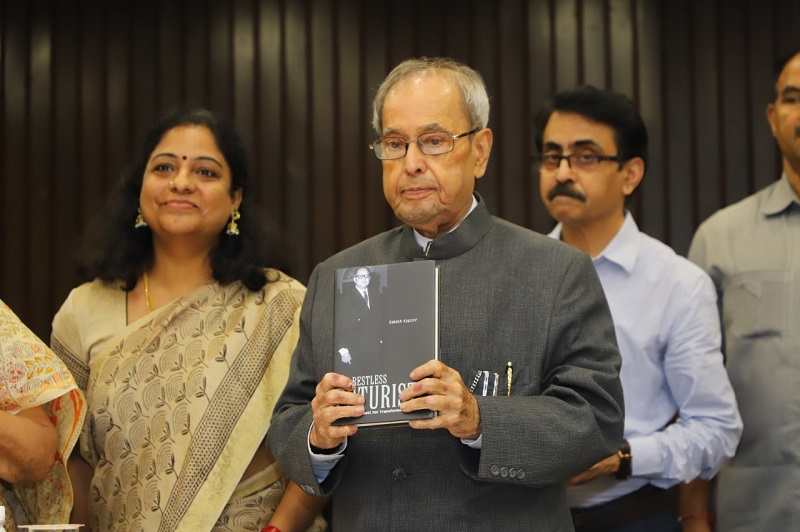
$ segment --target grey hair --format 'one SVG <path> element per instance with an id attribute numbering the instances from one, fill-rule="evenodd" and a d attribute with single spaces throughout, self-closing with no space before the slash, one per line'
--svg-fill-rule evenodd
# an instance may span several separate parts
<path id="1" fill-rule="evenodd" d="M 452 80 L 460 91 L 469 116 L 471 129 L 486 127 L 489 120 L 490 106 L 489 99 L 482 76 L 476 71 L 468 66 L 448 58 L 432 58 L 422 57 L 405 60 L 394 68 L 379 86 L 373 101 L 373 116 L 372 125 L 378 136 L 382 135 L 382 110 L 388 93 L 400 82 L 413 75 L 425 76 L 430 75 L 440 75 L 445 76 Z"/>

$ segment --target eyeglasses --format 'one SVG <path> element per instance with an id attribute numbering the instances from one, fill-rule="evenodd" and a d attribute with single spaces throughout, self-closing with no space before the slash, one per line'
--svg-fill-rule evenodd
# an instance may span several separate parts
<path id="1" fill-rule="evenodd" d="M 541 169 L 553 171 L 559 168 L 562 160 L 566 160 L 570 168 L 582 171 L 592 171 L 602 162 L 612 161 L 621 164 L 625 161 L 620 155 L 612 156 L 590 153 L 578 153 L 576 154 L 544 154 L 533 157 L 534 162 L 538 163 Z"/>
<path id="2" fill-rule="evenodd" d="M 454 135 L 446 131 L 437 131 L 423 134 L 414 139 L 405 139 L 401 137 L 384 137 L 376 140 L 368 146 L 375 154 L 378 159 L 383 160 L 390 160 L 403 158 L 407 153 L 408 147 L 411 142 L 416 142 L 421 152 L 427 155 L 441 155 L 453 151 L 456 139 L 471 135 L 482 129 L 479 127 L 470 131 Z"/>
<path id="3" fill-rule="evenodd" d="M 372 276 L 368 274 L 360 274 L 354 276 L 354 279 L 368 279 Z"/>

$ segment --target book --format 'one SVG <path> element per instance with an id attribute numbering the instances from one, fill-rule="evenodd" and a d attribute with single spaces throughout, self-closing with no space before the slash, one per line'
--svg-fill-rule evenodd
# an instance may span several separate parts
<path id="1" fill-rule="evenodd" d="M 429 410 L 404 413 L 400 411 L 399 393 L 412 383 L 409 375 L 413 369 L 433 359 L 438 359 L 438 271 L 434 261 L 415 261 L 404 263 L 358 266 L 336 270 L 334 301 L 334 371 L 349 377 L 355 382 L 355 392 L 365 397 L 365 413 L 362 417 L 338 419 L 334 424 L 372 425 L 407 422 L 412 419 L 431 418 L 437 414 Z"/>

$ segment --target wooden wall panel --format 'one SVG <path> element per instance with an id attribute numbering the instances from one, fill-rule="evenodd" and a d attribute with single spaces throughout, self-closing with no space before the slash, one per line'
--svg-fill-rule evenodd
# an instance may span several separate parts
<path id="1" fill-rule="evenodd" d="M 20 197 L 29 196 L 31 206 L 19 221 L 28 231 L 22 234 L 26 245 L 27 269 L 31 289 L 29 295 L 31 301 L 47 301 L 53 290 L 53 278 L 49 270 L 52 261 L 51 216 L 42 214 L 55 212 L 52 195 L 53 174 L 52 157 L 39 155 L 53 153 L 53 139 L 49 132 L 52 121 L 52 74 L 50 67 L 52 60 L 52 11 L 49 5 L 35 3 L 31 5 L 30 67 L 28 92 L 31 104 L 28 111 L 27 163 L 18 177 L 25 189 Z M 33 322 L 45 322 L 51 318 L 49 308 L 45 305 L 32 305 L 27 308 Z"/>
<path id="2" fill-rule="evenodd" d="M 28 256 L 28 243 L 31 237 L 25 229 L 29 214 L 23 200 L 28 194 L 26 184 L 26 167 L 29 162 L 29 131 L 28 100 L 29 82 L 31 10 L 27 3 L 14 3 L 6 7 L 3 19 L 3 89 L 2 122 L 3 135 L 2 182 L 0 186 L 0 204 L 4 213 L 2 226 L 0 230 L 3 259 L 0 263 L 0 278 L 3 282 L 3 289 L 0 295 L 8 304 L 17 303 L 17 311 L 28 319 L 32 319 L 31 306 L 26 303 L 26 285 L 30 284 Z"/>
<path id="3" fill-rule="evenodd" d="M 527 172 L 521 171 L 526 169 L 524 156 L 532 143 L 531 128 L 527 118 L 529 114 L 528 107 L 530 103 L 527 76 L 519 76 L 516 82 L 500 81 L 492 92 L 495 97 L 493 108 L 497 126 L 493 131 L 496 137 L 496 143 L 493 149 L 496 164 L 492 173 L 486 175 L 483 179 L 492 180 L 495 175 L 504 177 L 495 181 L 499 184 L 500 193 L 498 206 L 504 213 L 505 218 L 519 225 L 526 225 L 528 221 L 526 214 L 530 211 L 532 183 Z M 518 46 L 527 41 L 525 27 L 514 22 L 525 19 L 525 6 L 518 3 L 501 3 L 497 15 L 498 19 L 497 27 L 504 29 L 498 33 L 497 51 L 498 55 L 498 72 L 500 80 L 513 80 L 513 72 L 523 72 L 527 63 L 526 48 Z M 517 54 L 502 54 L 505 50 L 517 50 Z"/>
<path id="4" fill-rule="evenodd" d="M 715 154 L 719 159 L 720 170 L 714 175 L 705 176 L 704 180 L 711 182 L 714 186 L 707 195 L 699 199 L 699 208 L 696 214 L 700 221 L 714 213 L 719 207 L 728 203 L 727 197 L 743 197 L 746 193 L 749 176 L 752 171 L 750 164 L 752 153 L 750 149 L 751 129 L 750 113 L 741 111 L 751 107 L 753 103 L 748 84 L 741 81 L 749 79 L 748 61 L 741 60 L 747 56 L 750 45 L 746 28 L 748 17 L 745 0 L 734 0 L 729 4 L 732 9 L 721 10 L 719 16 L 721 31 L 718 36 L 718 44 L 714 58 L 720 63 L 717 72 L 717 90 L 720 113 L 716 125 L 721 148 Z"/>
<path id="5" fill-rule="evenodd" d="M 635 58 L 638 51 L 638 35 L 636 31 L 636 4 L 631 0 L 609 0 L 608 25 L 607 32 L 609 44 L 607 49 L 609 68 L 609 79 L 606 85 L 609 89 L 626 94 L 635 99 L 635 82 L 639 72 L 635 67 Z"/>
<path id="6" fill-rule="evenodd" d="M 780 159 L 765 116 L 767 103 L 775 99 L 773 65 L 775 58 L 800 47 L 800 37 L 796 30 L 800 21 L 800 17 L 794 17 L 794 30 L 781 32 L 780 36 L 775 32 L 777 20 L 784 18 L 785 9 L 776 2 L 763 3 L 758 0 L 748 0 L 746 16 L 750 22 L 747 34 L 750 45 L 750 54 L 744 60 L 750 72 L 747 82 L 750 89 L 751 103 L 743 112 L 749 112 L 751 119 L 749 131 L 751 144 L 753 148 L 751 170 L 746 189 L 738 191 L 742 194 L 727 194 L 725 204 L 732 203 L 752 190 L 758 190 L 774 180 L 781 171 Z M 794 44 L 777 44 L 784 39 L 784 35 L 792 35 Z M 792 17 L 787 16 L 786 20 L 791 21 Z"/>
<path id="7" fill-rule="evenodd" d="M 363 53 L 360 66 L 363 80 L 360 90 L 361 101 L 359 108 L 361 119 L 356 136 L 352 140 L 361 157 L 361 170 L 364 181 L 362 197 L 367 207 L 367 216 L 364 235 L 371 236 L 383 229 L 393 227 L 397 222 L 391 210 L 383 199 L 381 163 L 367 147 L 372 142 L 378 137 L 372 126 L 372 101 L 379 83 L 386 75 L 394 62 L 389 56 L 390 47 L 385 38 L 392 23 L 392 16 L 384 3 L 368 2 L 363 5 L 361 16 L 362 29 L 360 36 Z M 326 173 L 326 177 L 330 179 L 334 187 L 338 186 L 335 177 Z M 338 195 L 343 196 L 349 194 L 350 190 L 339 190 Z M 336 250 L 342 249 L 341 240 Z M 465 8 L 470 4 L 465 1 Z"/>
<path id="8" fill-rule="evenodd" d="M 667 194 L 666 180 L 667 162 L 664 151 L 668 137 L 665 104 L 664 88 L 661 81 L 668 39 L 660 29 L 663 19 L 662 6 L 657 5 L 655 9 L 644 9 L 650 5 L 650 0 L 638 0 L 637 9 L 637 33 L 640 37 L 640 51 L 637 55 L 636 67 L 639 73 L 637 94 L 631 95 L 638 104 L 642 116 L 648 128 L 649 147 L 649 161 L 643 183 L 632 199 L 631 206 L 640 227 L 647 227 L 648 232 L 655 237 L 664 240 L 668 215 L 667 203 L 663 201 Z"/>
<path id="9" fill-rule="evenodd" d="M 532 125 L 539 107 L 555 90 L 555 69 L 553 49 L 553 27 L 551 23 L 549 2 L 545 0 L 531 0 L 528 4 L 527 21 L 527 50 L 528 64 L 526 72 L 529 80 L 529 95 L 527 99 L 529 134 L 527 146 L 523 153 L 524 174 L 531 184 L 529 199 L 528 226 L 536 228 L 540 231 L 548 231 L 554 223 L 540 201 L 538 173 L 530 158 L 536 153 L 534 133 Z"/>
<path id="10" fill-rule="evenodd" d="M 131 47 L 130 43 L 132 28 L 129 6 L 125 3 L 106 7 L 107 15 L 104 22 L 107 36 L 105 51 L 106 70 L 105 83 L 105 109 L 102 117 L 104 130 L 110 133 L 104 138 L 107 143 L 107 153 L 103 174 L 109 191 L 116 184 L 124 167 L 129 164 L 138 141 L 136 132 L 132 130 L 131 123 L 132 108 L 131 104 L 132 94 Z"/>
<path id="11" fill-rule="evenodd" d="M 52 6 L 54 13 L 52 66 L 53 78 L 51 98 L 53 102 L 52 153 L 45 155 L 52 160 L 54 208 L 49 214 L 51 231 L 50 238 L 53 248 L 53 260 L 49 274 L 54 279 L 54 288 L 49 300 L 41 301 L 26 298 L 10 302 L 5 287 L 11 285 L 23 283 L 20 277 L 8 277 L 4 275 L 0 279 L 0 297 L 15 308 L 26 303 L 28 308 L 43 306 L 53 315 L 78 279 L 75 267 L 75 252 L 76 240 L 90 220 L 79 207 L 79 177 L 82 171 L 79 162 L 79 135 L 80 127 L 78 99 L 79 89 L 78 10 L 64 2 L 55 2 Z M 49 320 L 37 322 L 25 315 L 33 330 L 40 334 L 49 334 Z M 2 226 L 11 224 L 14 216 L 2 216 Z M 126 124 L 129 118 L 127 114 L 116 118 L 118 124 Z M 13 253 L 12 249 L 4 246 L 5 253 Z M 10 157 L 13 152 L 6 151 L 3 156 Z M 123 137 L 124 127 L 118 129 Z M 99 182 L 94 186 L 103 186 Z M 7 179 L 7 174 L 1 177 Z M 7 148 L 4 142 L 3 149 Z"/>
<path id="12" fill-rule="evenodd" d="M 310 232 L 307 242 L 309 249 L 310 264 L 316 264 L 340 249 L 337 219 L 339 208 L 338 197 L 341 191 L 333 177 L 337 166 L 339 150 L 335 143 L 339 112 L 335 104 L 337 89 L 334 55 L 336 32 L 329 22 L 333 14 L 333 5 L 325 2 L 312 2 L 310 29 L 313 36 L 310 53 L 310 65 L 312 76 L 309 89 L 311 113 L 316 119 L 308 137 L 308 152 L 311 156 L 310 207 Z M 368 57 L 374 55 L 372 49 L 364 51 Z"/>
<path id="13" fill-rule="evenodd" d="M 303 264 L 308 263 L 308 221 L 310 187 L 309 182 L 311 167 L 309 163 L 312 156 L 308 149 L 312 123 L 309 108 L 310 79 L 308 58 L 310 38 L 307 15 L 308 11 L 308 2 L 287 2 L 285 17 L 285 75 L 286 91 L 282 104 L 287 114 L 283 130 L 285 138 L 285 167 L 286 173 L 282 176 L 286 181 L 284 205 L 292 207 L 284 210 L 282 218 L 285 222 L 285 228 L 292 242 L 296 244 L 296 251 L 299 261 Z"/>
<path id="14" fill-rule="evenodd" d="M 96 218 L 104 199 L 134 156 L 143 132 L 166 111 L 182 105 L 201 105 L 234 120 L 251 151 L 255 182 L 250 195 L 291 241 L 298 258 L 295 275 L 304 281 L 316 263 L 343 248 L 398 224 L 382 198 L 381 165 L 366 147 L 376 137 L 371 127 L 371 100 L 380 81 L 399 61 L 415 55 L 447 55 L 471 64 L 483 74 L 493 103 L 490 125 L 496 137 L 487 175 L 477 183 L 493 213 L 541 232 L 553 225 L 539 199 L 538 175 L 529 158 L 535 153 L 532 123 L 536 111 L 554 91 L 587 83 L 624 92 L 638 104 L 649 128 L 651 157 L 646 179 L 630 206 L 642 229 L 685 253 L 696 225 L 719 208 L 737 200 L 776 179 L 781 164 L 763 112 L 772 95 L 774 57 L 800 46 L 800 4 L 795 0 L 476 0 L 408 1 L 402 4 L 361 0 L 36 0 L 0 0 L 0 247 L 0 294 L 39 334 L 48 337 L 51 317 L 78 280 L 73 251 L 78 237 Z"/>
<path id="15" fill-rule="evenodd" d="M 330 175 L 340 189 L 337 197 L 339 206 L 337 222 L 340 228 L 340 242 L 343 247 L 349 246 L 376 232 L 373 228 L 367 227 L 368 213 L 377 206 L 375 188 L 368 186 L 375 176 L 375 165 L 366 170 L 364 164 L 364 151 L 370 139 L 374 138 L 364 105 L 363 74 L 361 59 L 358 52 L 362 42 L 361 33 L 364 29 L 361 24 L 360 8 L 354 8 L 346 2 L 337 2 L 333 16 L 336 27 L 336 38 L 335 55 L 331 58 L 337 66 L 335 103 L 338 108 L 334 145 L 337 151 L 337 166 Z"/>
<path id="16" fill-rule="evenodd" d="M 688 248 L 692 228 L 698 224 L 697 213 L 701 210 L 707 212 L 713 208 L 715 192 L 720 187 L 721 133 L 722 124 L 721 107 L 723 101 L 718 64 L 718 53 L 720 45 L 720 12 L 714 9 L 714 2 L 692 2 L 688 5 L 689 17 L 693 22 L 690 34 L 689 48 L 694 50 L 690 76 L 691 112 L 692 120 L 690 124 L 691 160 L 692 166 L 687 180 L 688 216 L 678 216 L 673 218 L 674 225 L 674 244 L 684 249 Z M 700 34 L 708 39 L 699 46 L 695 45 L 700 39 Z"/>
<path id="17" fill-rule="evenodd" d="M 521 77 L 518 73 L 512 79 L 502 80 L 501 66 L 498 62 L 503 51 L 498 46 L 500 35 L 505 29 L 498 26 L 495 16 L 496 7 L 486 2 L 475 1 L 471 4 L 472 10 L 453 10 L 464 29 L 471 28 L 475 32 L 470 35 L 475 41 L 468 57 L 454 57 L 470 65 L 482 73 L 491 101 L 490 124 L 497 124 L 503 108 L 512 104 L 512 102 L 500 102 L 499 94 L 504 81 L 510 83 L 519 83 Z M 501 157 L 499 153 L 498 145 L 494 145 L 485 176 L 478 181 L 476 188 L 483 196 L 491 212 L 498 212 L 503 199 L 502 192 L 502 180 L 494 177 L 501 175 Z M 422 50 L 418 55 L 430 55 L 429 52 Z M 501 134 L 498 129 L 494 134 Z"/>
<path id="18" fill-rule="evenodd" d="M 280 218 L 280 206 L 284 204 L 287 181 L 282 177 L 286 175 L 283 153 L 286 144 L 285 117 L 283 110 L 285 63 L 283 58 L 284 48 L 284 14 L 282 4 L 277 1 L 264 2 L 259 6 L 257 79 L 258 83 L 256 106 L 253 113 L 257 120 L 258 132 L 254 138 L 258 141 L 253 150 L 254 174 L 260 183 L 255 187 L 259 192 L 260 203 L 267 212 L 272 213 L 274 220 L 285 227 L 285 221 Z"/>

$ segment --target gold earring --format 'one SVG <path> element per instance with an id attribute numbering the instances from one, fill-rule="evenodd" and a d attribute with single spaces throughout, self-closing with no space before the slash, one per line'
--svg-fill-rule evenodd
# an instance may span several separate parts
<path id="1" fill-rule="evenodd" d="M 233 208 L 231 214 L 231 218 L 229 223 L 227 227 L 226 234 L 230 236 L 237 236 L 240 234 L 237 222 L 241 217 L 241 216 L 237 208 Z"/>
<path id="2" fill-rule="evenodd" d="M 135 219 L 135 222 L 134 227 L 137 229 L 145 227 L 149 227 L 148 226 L 147 222 L 144 220 L 140 206 L 137 211 L 138 213 Z"/>

